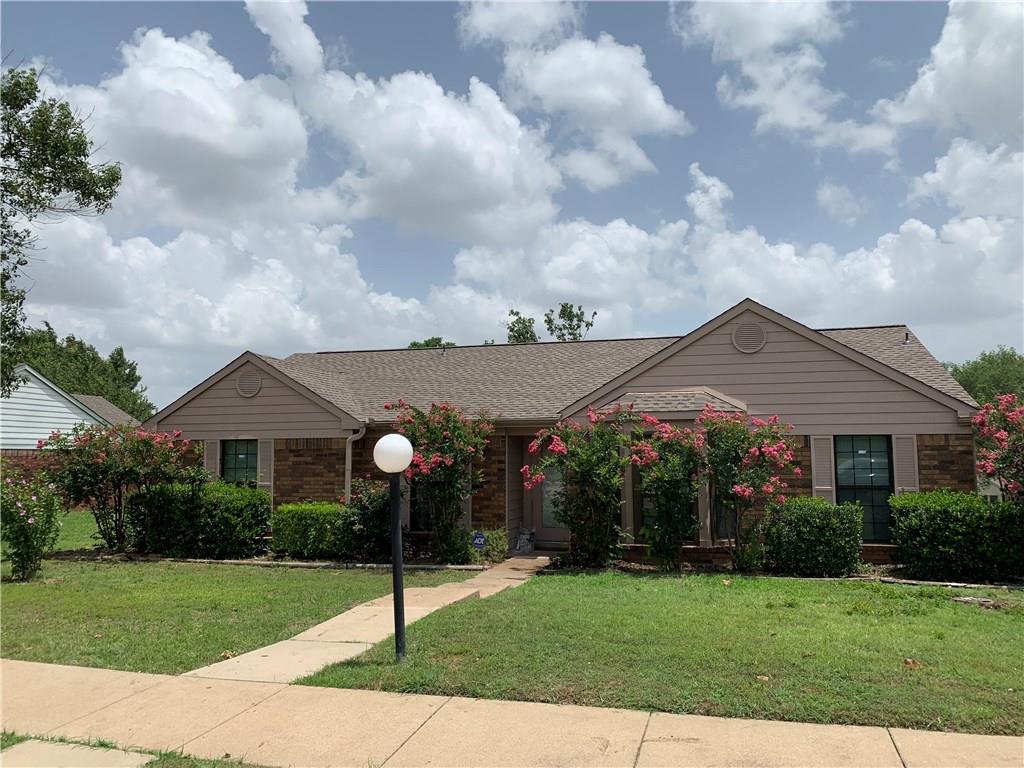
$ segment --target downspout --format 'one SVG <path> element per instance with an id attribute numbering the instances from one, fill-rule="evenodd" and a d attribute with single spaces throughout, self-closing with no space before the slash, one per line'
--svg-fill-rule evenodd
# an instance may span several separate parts
<path id="1" fill-rule="evenodd" d="M 352 444 L 363 437 L 366 432 L 365 424 L 346 438 L 345 455 L 345 469 L 344 492 L 345 503 L 347 504 L 351 493 L 352 459 Z"/>

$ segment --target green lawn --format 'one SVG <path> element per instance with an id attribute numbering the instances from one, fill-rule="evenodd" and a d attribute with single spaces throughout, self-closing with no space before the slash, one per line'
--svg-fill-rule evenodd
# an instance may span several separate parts
<path id="1" fill-rule="evenodd" d="M 491 598 L 456 604 L 410 626 L 408 662 L 396 667 L 391 645 L 384 642 L 357 659 L 329 667 L 301 682 L 314 685 L 580 704 L 738 717 L 895 726 L 1005 734 L 1024 734 L 1024 593 L 998 590 L 972 591 L 1007 602 L 999 611 L 955 603 L 949 598 L 967 591 L 879 584 L 715 576 L 655 577 L 607 573 L 543 576 Z"/>
<path id="2" fill-rule="evenodd" d="M 91 549 L 101 544 L 101 540 L 93 538 L 97 530 L 93 514 L 86 510 L 74 510 L 61 517 L 62 524 L 59 536 L 55 546 L 55 551 L 61 551 Z"/>
<path id="3" fill-rule="evenodd" d="M 76 562 L 46 560 L 40 575 L 32 583 L 0 583 L 3 618 L 0 630 L 2 656 L 18 659 L 158 673 L 179 673 L 218 661 L 224 651 L 240 653 L 288 638 L 359 603 L 391 592 L 391 577 L 388 571 L 318 570 L 176 563 Z M 406 586 L 431 586 L 473 576 L 465 571 L 408 572 Z"/>

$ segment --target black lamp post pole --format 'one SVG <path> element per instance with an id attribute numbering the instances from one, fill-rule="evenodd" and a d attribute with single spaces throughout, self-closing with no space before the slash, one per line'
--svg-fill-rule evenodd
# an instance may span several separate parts
<path id="1" fill-rule="evenodd" d="M 402 551 L 400 473 L 391 473 L 389 478 L 390 482 L 391 528 L 392 558 L 393 592 L 396 654 L 398 663 L 404 662 L 406 655 L 406 646 L 404 612 L 404 597 Z"/>

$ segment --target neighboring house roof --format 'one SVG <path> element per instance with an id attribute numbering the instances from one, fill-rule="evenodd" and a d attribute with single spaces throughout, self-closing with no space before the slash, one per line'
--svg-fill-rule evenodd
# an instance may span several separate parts
<path id="1" fill-rule="evenodd" d="M 719 411 L 746 411 L 745 405 L 739 401 L 707 387 L 697 387 L 666 391 L 625 393 L 615 402 L 623 406 L 631 404 L 635 410 L 653 413 L 666 412 L 681 412 L 700 411 L 709 404 Z"/>
<path id="2" fill-rule="evenodd" d="M 35 450 L 39 440 L 44 440 L 54 431 L 69 431 L 79 424 L 91 424 L 108 425 L 106 419 L 87 404 L 80 401 L 68 393 L 26 364 L 19 364 L 15 369 L 15 374 L 22 382 L 8 397 L 3 398 L 0 408 L 0 448 L 19 450 Z"/>
<path id="3" fill-rule="evenodd" d="M 950 373 L 921 343 L 906 325 L 821 329 L 819 332 L 953 397 L 975 407 L 979 405 Z"/>
<path id="4" fill-rule="evenodd" d="M 72 394 L 71 396 L 100 416 L 111 425 L 121 424 L 138 425 L 140 421 L 124 411 L 101 396 L 78 394 Z"/>

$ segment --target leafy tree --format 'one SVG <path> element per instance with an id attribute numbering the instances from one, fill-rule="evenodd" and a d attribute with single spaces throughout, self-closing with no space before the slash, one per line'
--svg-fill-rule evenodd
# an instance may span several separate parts
<path id="1" fill-rule="evenodd" d="M 433 336 L 420 341 L 413 340 L 409 343 L 408 348 L 446 348 L 456 346 L 455 342 L 446 341 L 440 336 Z"/>
<path id="2" fill-rule="evenodd" d="M 459 409 L 445 402 L 431 404 L 429 411 L 420 410 L 400 399 L 395 403 L 385 403 L 385 410 L 396 409 L 397 432 L 406 435 L 415 450 L 405 475 L 415 491 L 417 505 L 427 513 L 432 528 L 431 547 L 436 560 L 443 563 L 462 564 L 471 560 L 471 549 L 468 533 L 462 528 L 463 502 L 483 480 L 483 473 L 473 461 L 482 457 L 494 425 L 482 415 L 477 418 L 469 418 Z"/>
<path id="3" fill-rule="evenodd" d="M 511 344 L 528 343 L 535 343 L 540 340 L 535 329 L 535 318 L 524 316 L 518 310 L 510 309 L 508 315 L 509 319 L 505 324 L 507 331 L 507 342 Z"/>
<path id="4" fill-rule="evenodd" d="M 39 440 L 39 447 L 45 457 L 54 463 L 53 477 L 70 504 L 90 506 L 99 534 L 110 549 L 123 553 L 131 542 L 133 535 L 127 513 L 129 496 L 164 483 L 183 482 L 197 485 L 207 478 L 203 465 L 195 463 L 195 453 L 188 439 L 180 440 L 180 433 L 151 433 L 129 425 L 102 426 L 79 424 L 69 433 L 54 432 L 47 440 Z"/>
<path id="5" fill-rule="evenodd" d="M 545 325 L 550 335 L 559 341 L 579 341 L 585 338 L 588 331 L 593 327 L 597 314 L 595 310 L 588 320 L 581 304 L 575 307 L 569 302 L 562 302 L 557 313 L 553 309 L 549 309 L 544 316 Z"/>
<path id="6" fill-rule="evenodd" d="M 24 336 L 20 345 L 21 361 L 29 365 L 58 386 L 72 393 L 102 396 L 142 422 L 155 412 L 154 405 L 148 398 L 135 362 L 126 358 L 123 348 L 117 346 L 106 359 L 90 344 L 72 335 L 60 339 L 47 322 L 43 329 L 31 329 Z"/>
<path id="7" fill-rule="evenodd" d="M 960 364 L 946 363 L 946 367 L 957 381 L 980 403 L 991 402 L 998 395 L 1012 393 L 1024 398 L 1024 356 L 1013 348 L 1000 345 L 996 350 L 984 351 L 976 358 Z"/>
<path id="8" fill-rule="evenodd" d="M 996 395 L 995 402 L 986 402 L 972 420 L 978 439 L 978 458 L 977 467 L 979 472 L 998 481 L 1005 495 L 1009 498 L 1024 504 L 1024 402 L 1014 393 Z"/>
<path id="9" fill-rule="evenodd" d="M 579 567 L 605 567 L 618 555 L 621 517 L 621 492 L 625 469 L 630 462 L 625 449 L 630 443 L 629 426 L 636 423 L 638 416 L 618 406 L 601 412 L 589 408 L 587 424 L 568 420 L 558 422 L 553 428 L 540 430 L 528 447 L 528 452 L 536 457 L 532 464 L 527 463 L 520 469 L 525 489 L 532 489 L 545 482 L 545 471 L 556 470 L 562 484 L 553 491 L 554 517 L 569 530 L 569 551 L 566 562 Z"/>
<path id="10" fill-rule="evenodd" d="M 116 194 L 121 180 L 121 169 L 116 163 L 95 164 L 90 161 L 94 148 L 81 119 L 65 101 L 41 96 L 36 70 L 14 68 L 3 73 L 0 100 L 2 115 L 0 198 L 0 298 L 3 308 L 0 314 L 0 395 L 9 395 L 19 384 L 13 368 L 20 360 L 19 347 L 26 333 L 23 306 L 27 290 L 18 283 L 22 268 L 26 266 L 35 243 L 32 223 L 39 218 L 75 214 L 100 214 L 107 210 Z"/>
<path id="11" fill-rule="evenodd" d="M 634 428 L 630 460 L 638 469 L 641 491 L 652 507 L 650 517 L 645 520 L 641 533 L 653 557 L 663 569 L 678 570 L 681 564 L 681 548 L 698 530 L 697 510 L 705 436 L 702 431 L 678 427 L 641 412 L 641 423 Z"/>

